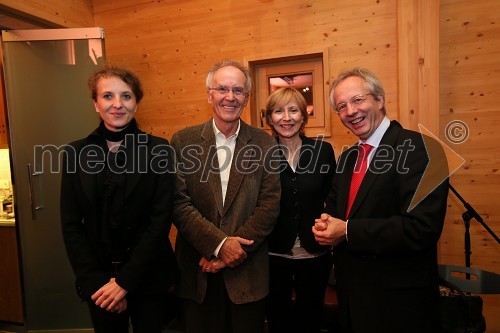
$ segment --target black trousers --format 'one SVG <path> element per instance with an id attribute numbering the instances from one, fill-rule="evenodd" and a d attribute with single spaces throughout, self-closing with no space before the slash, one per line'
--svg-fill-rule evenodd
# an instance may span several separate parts
<path id="1" fill-rule="evenodd" d="M 368 282 L 365 286 L 359 286 L 348 290 L 338 285 L 337 292 L 339 304 L 339 315 L 343 333 L 441 333 L 440 321 L 439 292 L 437 286 L 429 286 L 409 288 L 382 288 L 378 287 L 372 288 Z"/>
<path id="2" fill-rule="evenodd" d="M 130 319 L 134 333 L 161 333 L 163 328 L 166 314 L 167 302 L 167 293 L 159 293 L 149 295 L 127 295 L 127 310 L 120 314 L 109 312 L 96 306 L 93 302 L 89 301 L 88 305 L 95 333 L 128 333 Z"/>
<path id="3" fill-rule="evenodd" d="M 303 333 L 318 333 L 321 328 L 325 293 L 332 264 L 331 255 L 328 253 L 316 258 L 306 259 L 289 259 L 270 255 L 270 291 L 267 298 L 266 315 L 270 333 L 292 332 Z"/>
<path id="4" fill-rule="evenodd" d="M 265 299 L 253 302 L 242 304 L 236 304 L 231 301 L 228 295 L 223 278 L 222 273 L 208 273 L 208 278 L 207 291 L 203 303 L 199 304 L 192 300 L 188 299 L 181 299 L 181 317 L 184 330 L 185 333 L 262 333 L 264 329 L 265 309 Z"/>

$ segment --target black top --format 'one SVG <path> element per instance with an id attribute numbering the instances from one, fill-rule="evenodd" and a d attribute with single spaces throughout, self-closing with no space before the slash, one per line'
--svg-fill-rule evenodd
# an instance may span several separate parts
<path id="1" fill-rule="evenodd" d="M 116 282 L 130 293 L 145 294 L 166 292 L 176 279 L 178 273 L 174 253 L 168 237 L 171 225 L 172 203 L 172 195 L 174 190 L 173 155 L 167 140 L 147 134 L 136 128 L 130 135 L 126 137 L 115 157 L 124 157 L 125 164 L 117 163 L 108 163 L 113 159 L 107 149 L 106 138 L 98 129 L 85 138 L 69 144 L 65 148 L 61 189 L 61 216 L 62 232 L 69 260 L 75 273 L 78 294 L 86 300 L 112 277 L 116 277 Z M 113 168 L 116 178 L 112 182 L 119 187 L 111 192 L 106 188 L 111 180 L 108 170 Z M 121 264 L 118 271 L 112 263 L 117 255 Z M 109 245 L 110 240 L 117 243 Z"/>
<path id="2" fill-rule="evenodd" d="M 282 190 L 280 208 L 280 215 L 273 231 L 269 238 L 269 251 L 286 254 L 290 252 L 298 235 L 302 246 L 309 252 L 313 253 L 322 251 L 323 247 L 316 242 L 311 228 L 324 210 L 325 199 L 331 188 L 332 179 L 335 172 L 336 164 L 333 148 L 330 143 L 320 140 L 314 140 L 301 135 L 302 143 L 298 165 L 295 172 L 291 169 L 283 153 L 281 163 L 281 186 Z"/>

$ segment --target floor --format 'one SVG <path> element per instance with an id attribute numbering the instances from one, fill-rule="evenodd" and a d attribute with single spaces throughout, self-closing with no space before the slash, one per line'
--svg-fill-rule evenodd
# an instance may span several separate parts
<path id="1" fill-rule="evenodd" d="M 320 333 L 327 333 L 338 332 L 337 304 L 336 293 L 333 287 L 328 287 L 325 297 L 325 304 L 323 317 L 324 319 L 325 328 Z M 0 322 L 0 333 L 26 333 L 24 326 L 20 325 L 16 325 L 5 323 Z M 174 318 L 165 329 L 162 333 L 182 333 Z M 93 330 L 81 330 L 77 332 L 80 333 L 93 333 Z M 57 333 L 66 333 L 63 331 L 58 329 Z M 76 331 L 72 331 L 71 333 L 77 333 Z M 36 332 L 43 333 L 42 331 L 38 331 Z"/>
<path id="2" fill-rule="evenodd" d="M 23 326 L 0 323 L 0 333 L 26 333 L 26 331 L 24 327 Z M 166 328 L 162 333 L 182 333 L 181 331 L 170 328 Z M 82 331 L 78 331 L 78 333 L 93 333 L 93 330 L 80 330 Z M 58 330 L 57 333 L 64 333 L 64 331 L 62 330 Z M 77 333 L 76 331 L 72 330 L 71 333 Z M 132 333 L 132 331 L 129 332 Z"/>
<path id="3" fill-rule="evenodd" d="M 3 323 L 0 322 L 0 333 L 24 333 L 25 331 L 23 326 L 9 324 Z"/>

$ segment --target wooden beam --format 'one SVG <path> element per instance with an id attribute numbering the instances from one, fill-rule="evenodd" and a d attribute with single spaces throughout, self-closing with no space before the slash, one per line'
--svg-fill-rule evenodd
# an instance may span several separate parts
<path id="1" fill-rule="evenodd" d="M 398 66 L 399 92 L 399 119 L 404 127 L 418 131 L 418 125 L 421 124 L 439 137 L 439 23 L 440 1 L 410 0 L 398 1 L 398 56 L 399 62 Z"/>

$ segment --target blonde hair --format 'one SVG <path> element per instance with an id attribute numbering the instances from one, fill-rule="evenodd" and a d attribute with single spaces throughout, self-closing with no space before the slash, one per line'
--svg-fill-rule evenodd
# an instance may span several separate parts
<path id="1" fill-rule="evenodd" d="M 304 128 L 307 123 L 308 119 L 307 107 L 307 103 L 304 97 L 297 89 L 290 87 L 281 87 L 276 90 L 268 97 L 266 105 L 265 114 L 266 123 L 272 128 L 273 135 L 278 135 L 274 128 L 270 123 L 271 115 L 274 109 L 278 106 L 284 106 L 288 104 L 292 101 L 296 103 L 303 117 L 303 122 L 299 131 L 300 134 L 304 134 Z"/>

